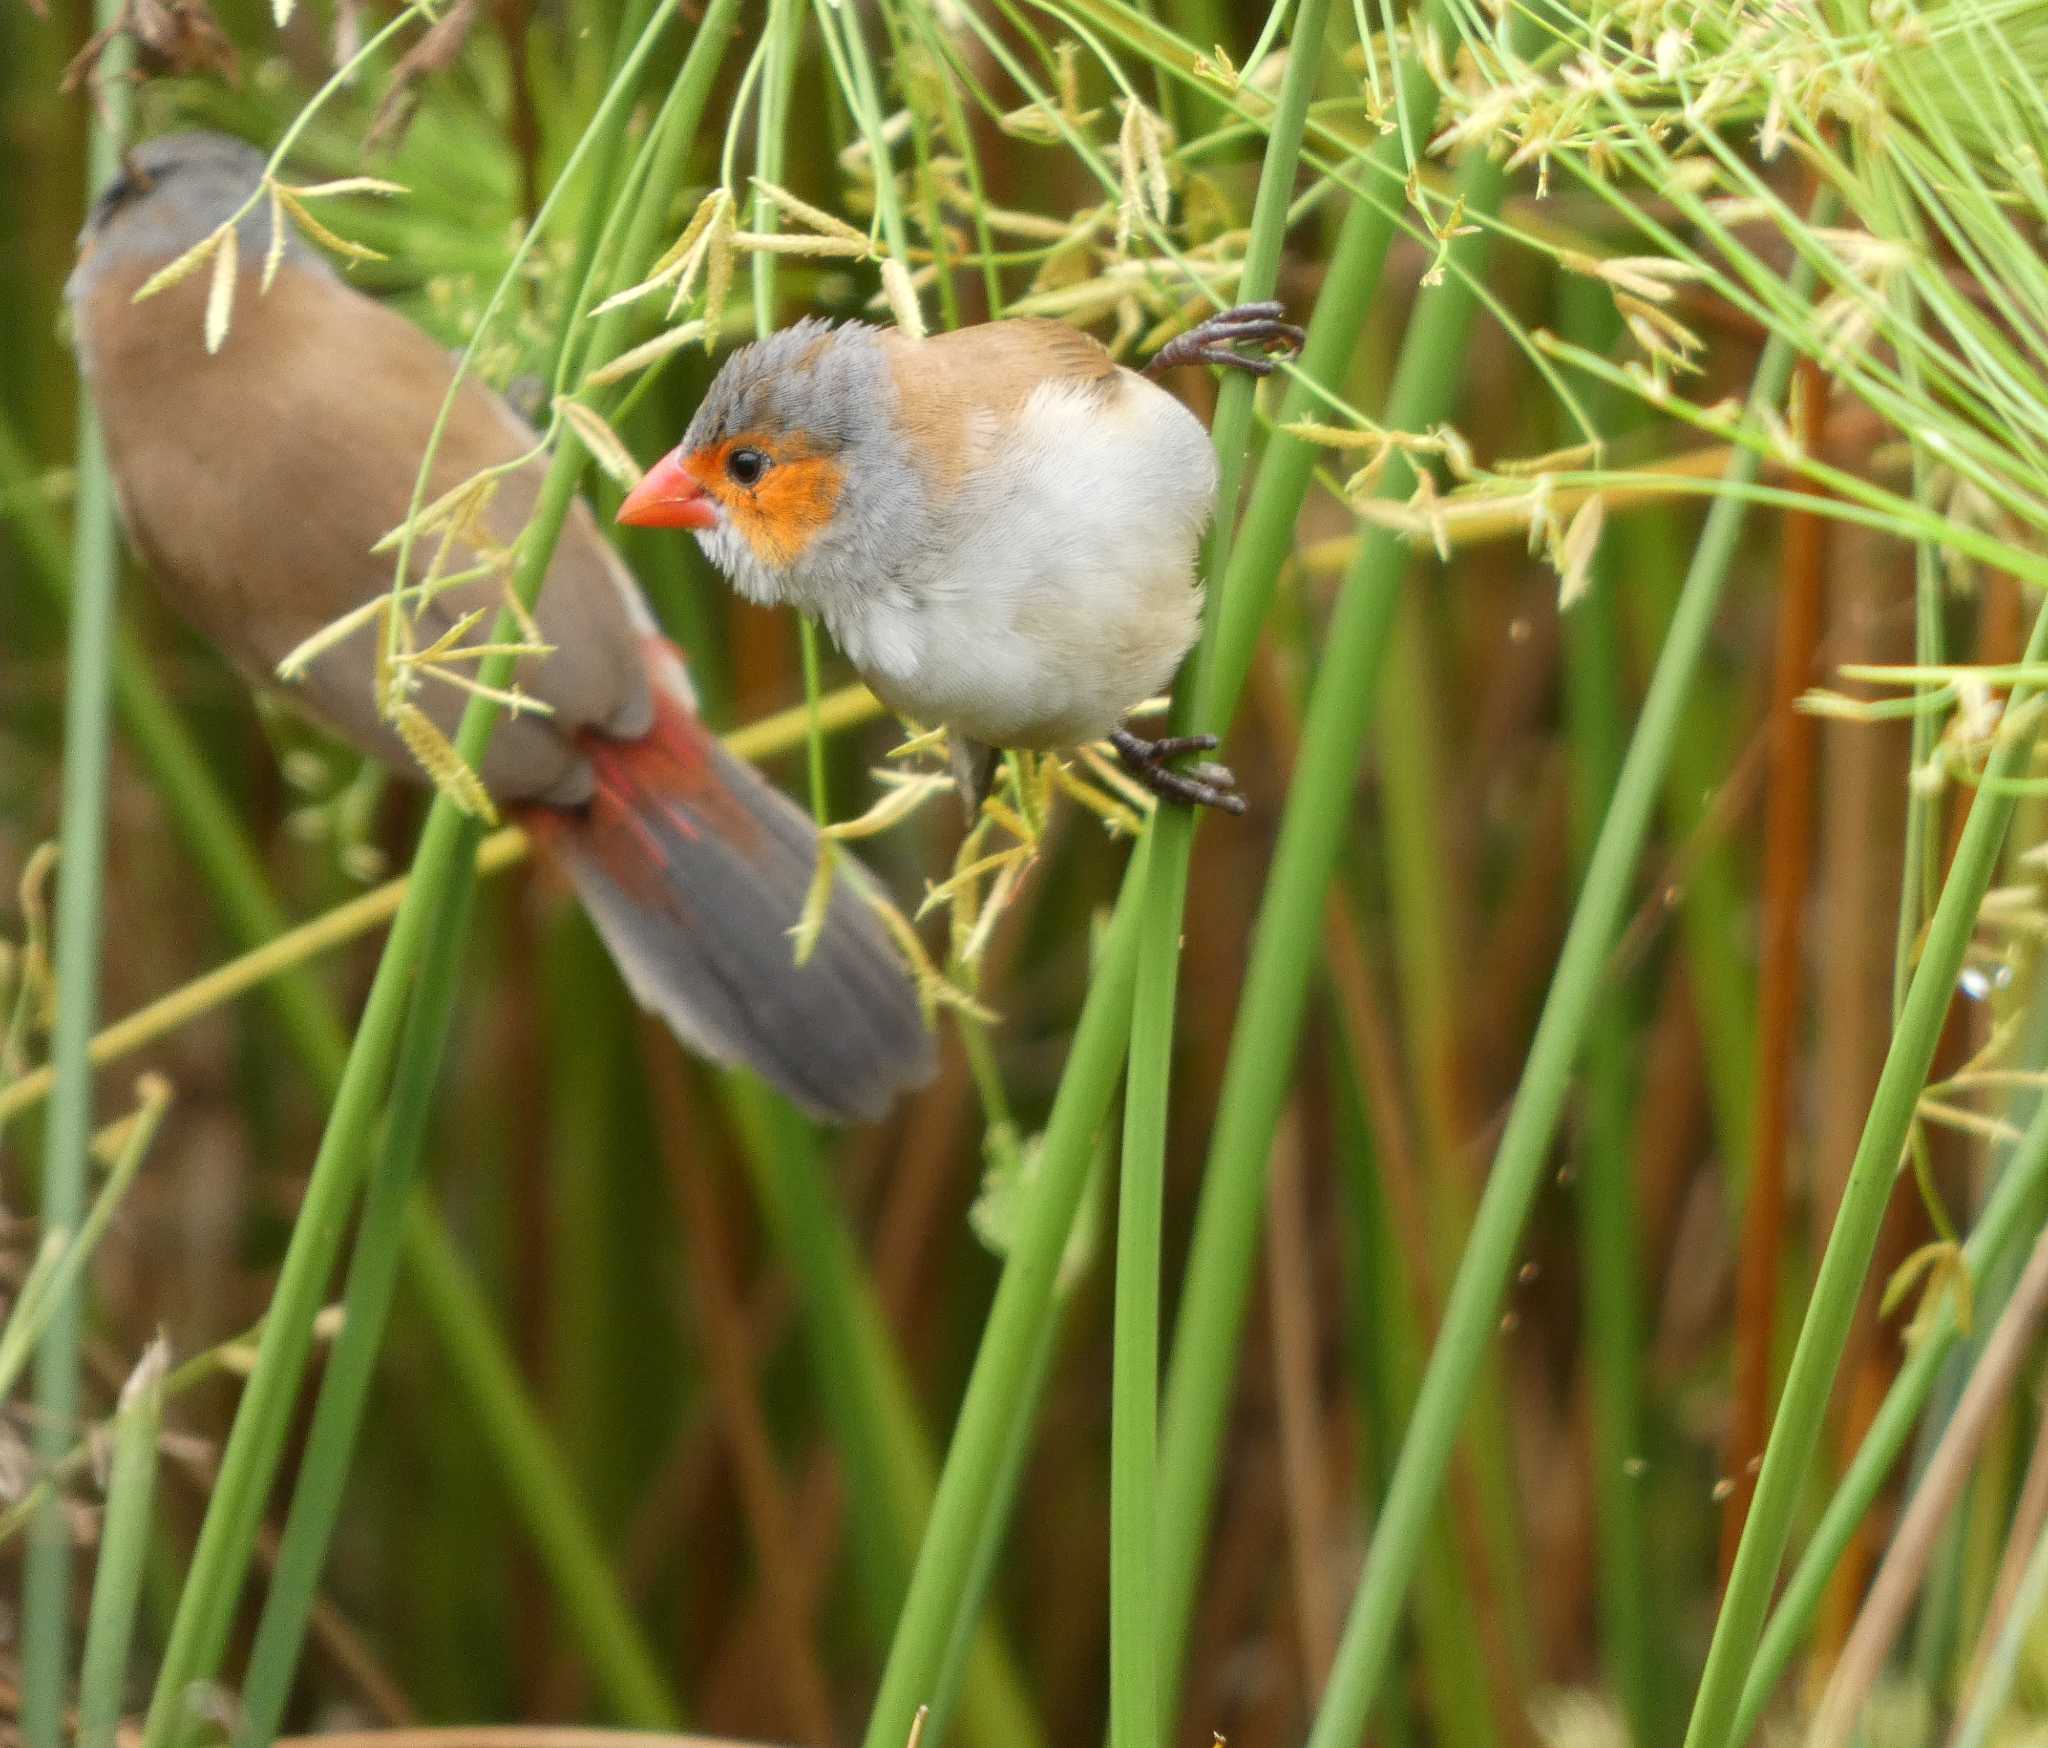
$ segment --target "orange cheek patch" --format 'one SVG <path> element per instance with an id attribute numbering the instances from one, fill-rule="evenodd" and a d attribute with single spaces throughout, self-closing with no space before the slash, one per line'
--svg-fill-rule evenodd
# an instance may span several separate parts
<path id="1" fill-rule="evenodd" d="M 775 462 L 751 492 L 728 486 L 720 495 L 728 505 L 734 521 L 763 562 L 780 569 L 797 561 L 831 520 L 840 497 L 843 475 L 836 463 L 822 457 L 799 457 Z"/>

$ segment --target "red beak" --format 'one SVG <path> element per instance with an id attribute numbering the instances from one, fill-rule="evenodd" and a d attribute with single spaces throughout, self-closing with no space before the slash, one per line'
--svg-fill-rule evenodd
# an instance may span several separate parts
<path id="1" fill-rule="evenodd" d="M 718 511 L 714 500 L 684 467 L 680 450 L 671 453 L 656 463 L 622 502 L 615 519 L 620 523 L 634 526 L 707 530 L 717 525 Z"/>

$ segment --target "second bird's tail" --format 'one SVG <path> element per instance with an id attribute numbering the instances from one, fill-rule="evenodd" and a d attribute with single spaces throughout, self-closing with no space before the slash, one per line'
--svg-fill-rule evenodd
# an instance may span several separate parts
<path id="1" fill-rule="evenodd" d="M 936 1054 L 903 959 L 876 915 L 843 878 L 836 882 L 824 926 L 810 958 L 799 968 L 791 935 L 813 878 L 820 846 L 814 823 L 749 765 L 726 750 L 665 678 L 666 661 L 655 660 L 656 720 L 649 735 L 630 742 L 589 735 L 583 745 L 597 776 L 597 794 L 581 813 L 547 810 L 537 834 L 562 864 L 640 1004 L 660 1014 L 683 1041 L 716 1062 L 748 1066 L 813 1115 L 840 1121 L 877 1118 L 900 1090 L 930 1078 Z"/>

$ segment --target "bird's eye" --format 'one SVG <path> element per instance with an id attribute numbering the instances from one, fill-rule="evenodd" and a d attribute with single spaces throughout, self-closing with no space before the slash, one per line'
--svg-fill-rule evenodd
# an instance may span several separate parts
<path id="1" fill-rule="evenodd" d="M 728 475 L 742 487 L 752 487 L 757 483 L 770 465 L 768 457 L 759 449 L 744 447 L 731 451 L 726 464 Z"/>

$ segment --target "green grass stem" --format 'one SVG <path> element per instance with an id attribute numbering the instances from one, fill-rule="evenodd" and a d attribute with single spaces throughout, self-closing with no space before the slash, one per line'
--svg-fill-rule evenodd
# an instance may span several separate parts
<path id="1" fill-rule="evenodd" d="M 666 1677 L 617 1582 L 584 1503 L 526 1398 L 516 1372 L 507 1366 L 488 1300 L 417 1198 L 407 1208 L 406 1258 L 410 1284 L 438 1331 L 452 1378 L 486 1445 L 496 1454 L 508 1493 L 562 1599 L 564 1616 L 615 1711 L 644 1728 L 675 1729 L 679 1707 Z"/>
<path id="2" fill-rule="evenodd" d="M 1368 1095 L 1360 1065 L 1361 1040 L 1347 1023 L 1339 1063 L 1350 1129 L 1336 1153 L 1350 1230 L 1348 1281 L 1354 1306 L 1353 1367 L 1360 1377 L 1370 1455 L 1364 1497 L 1377 1511 L 1392 1464 L 1397 1431 L 1409 1417 L 1427 1349 L 1416 1312 L 1423 1300 L 1418 1279 L 1430 1262 L 1399 1240 L 1389 1213 L 1384 1170 L 1367 1123 Z M 1459 1744 L 1486 1741 L 1496 1736 L 1484 1645 L 1473 1629 L 1473 1603 L 1466 1566 L 1444 1514 L 1440 1514 L 1417 1581 L 1416 1651 L 1420 1673 L 1419 1699 L 1427 1710 L 1430 1739 Z M 1390 1697 L 1380 1732 L 1391 1744 L 1413 1735 L 1416 1721 L 1406 1693 Z"/>
<path id="3" fill-rule="evenodd" d="M 1747 708 L 1738 686 L 1708 670 L 1697 681 L 1669 766 L 1664 801 L 1665 836 L 1682 849 L 1684 871 L 1677 923 L 1701 1045 L 1702 1073 L 1719 1152 L 1739 1188 L 1748 1166 L 1756 1074 L 1752 1036 L 1756 1008 L 1754 968 L 1737 948 L 1749 929 L 1743 875 L 1737 854 L 1738 836 L 1720 828 L 1715 816 L 1734 755 L 1740 750 L 1741 712 Z M 1680 512 L 1661 508 L 1627 515 L 1612 534 L 1631 584 L 1624 592 L 1631 654 L 1646 671 L 1667 636 L 1685 569 L 1684 526 Z M 1733 1217 L 1740 1195 L 1730 1197 Z"/>
<path id="4" fill-rule="evenodd" d="M 1642 1021 L 1639 992 L 1623 989 L 1594 1016 L 1587 1042 L 1582 1138 L 1577 1184 L 1583 1305 L 1596 1514 L 1597 1594 L 1602 1662 L 1637 1743 L 1664 1740 L 1666 1726 L 1653 1665 L 1654 1612 L 1647 1584 L 1647 1529 L 1643 1488 L 1633 1468 L 1643 1443 L 1644 1285 L 1633 1172 L 1630 1044 Z M 1575 857 L 1582 877 L 1619 774 L 1626 742 L 1626 705 L 1617 554 L 1610 544 L 1595 557 L 1588 592 L 1564 616 L 1565 704 L 1572 748 L 1572 829 Z M 1563 329 L 1591 344 L 1606 344 L 1615 327 L 1610 300 L 1588 280 L 1570 278 L 1561 288 Z"/>
<path id="5" fill-rule="evenodd" d="M 473 839 L 463 814 L 445 797 L 435 801 L 414 861 L 413 884 L 391 930 L 312 1171 L 263 1329 L 259 1356 L 238 1409 L 164 1657 L 144 1739 L 146 1748 L 169 1748 L 181 1738 L 190 1690 L 212 1678 L 226 1649 L 229 1627 L 311 1346 L 312 1324 L 340 1245 L 397 1049 L 414 967 L 424 944 L 452 922 L 452 897 L 471 874 Z M 537 540 L 537 549 L 549 546 L 573 492 L 576 446 L 564 442 L 542 491 L 541 518 L 557 525 Z M 467 711 L 460 746 L 473 763 L 492 724 L 491 699 L 478 698 Z"/>
<path id="6" fill-rule="evenodd" d="M 906 1374 L 844 1217 L 834 1203 L 815 1134 L 801 1116 L 750 1078 L 733 1076 L 732 1101 L 756 1198 L 771 1236 L 802 1299 L 805 1333 L 819 1395 L 847 1472 L 855 1532 L 876 1621 L 894 1621 L 903 1605 L 916 1553 L 932 1511 L 935 1464 Z M 1016 1666 L 994 1631 L 963 1615 L 968 1671 L 962 1725 L 973 1738 L 994 1748 L 1034 1748 L 1044 1736 Z"/>
<path id="7" fill-rule="evenodd" d="M 356 1437 L 367 1401 L 399 1268 L 402 1224 L 433 1113 L 445 1036 L 418 1037 L 450 1003 L 466 931 L 468 889 L 462 891 L 455 916 L 428 941 L 417 969 L 417 996 L 393 1085 L 385 1134 L 367 1184 L 344 1299 L 344 1320 L 328 1361 L 243 1686 L 241 1713 L 234 1739 L 239 1748 L 268 1748 L 282 1720 L 331 1533 L 343 1500 Z M 674 1707 L 661 1705 L 662 1685 L 654 1671 L 635 1672 L 650 1681 L 649 1704 L 628 1715 L 649 1727 L 674 1726 Z"/>
<path id="8" fill-rule="evenodd" d="M 949 1648 L 963 1628 L 977 1577 L 986 1577 L 986 1537 L 995 1530 L 994 1506 L 1014 1477 L 1017 1421 L 1031 1406 L 1030 1380 L 1040 1365 L 1066 1244 L 1094 1159 L 1094 1145 L 1123 1067 L 1135 967 L 1136 885 L 1128 877 L 1069 1050 L 1068 1061 L 971 1372 L 864 1739 L 865 1748 L 903 1748 L 920 1704 L 932 1703 L 927 1732 L 942 1740 L 949 1721 L 939 1684 Z"/>
<path id="9" fill-rule="evenodd" d="M 1130 871 L 1139 895 L 1139 935 L 1125 1104 L 1116 1253 L 1110 1478 L 1110 1740 L 1113 1748 L 1163 1748 L 1163 1567 L 1159 1555 L 1163 1500 L 1159 1479 L 1160 1343 L 1164 1180 L 1181 937 L 1196 820 L 1188 807 L 1161 806 L 1153 815 L 1148 855 Z M 1330 0 L 1302 0 L 1262 165 L 1238 292 L 1241 302 L 1269 298 L 1275 286 L 1309 103 L 1320 68 Z M 1252 438 L 1253 377 L 1226 371 L 1211 426 L 1221 480 L 1204 573 L 1220 585 L 1227 578 L 1238 496 Z M 1192 733 L 1205 656 L 1200 652 L 1175 698 L 1175 733 Z M 1221 622 L 1219 601 L 1212 597 L 1204 617 L 1204 644 L 1213 644 Z"/>
<path id="10" fill-rule="evenodd" d="M 1322 905 L 1344 838 L 1390 640 L 1401 577 L 1413 560 L 1405 540 L 1384 529 L 1366 529 L 1338 593 L 1304 723 L 1301 748 L 1260 910 L 1221 1088 L 1174 1341 L 1166 1404 L 1162 1510 L 1173 1531 L 1167 1551 L 1169 1643 L 1178 1666 L 1217 1482 L 1231 1380 L 1257 1255 L 1267 1156 L 1293 1064 L 1293 1051 L 1322 937 Z M 1448 415 L 1474 307 L 1461 278 L 1425 294 L 1414 315 L 1388 401 L 1386 420 L 1396 429 L 1421 429 Z M 1463 177 L 1467 204 L 1483 207 L 1500 174 L 1482 165 Z M 1384 248 L 1362 206 L 1345 221 L 1347 241 L 1356 223 L 1375 259 Z M 1388 491 L 1404 491 L 1413 479 L 1398 462 L 1389 467 Z M 1463 239 L 1469 263 L 1486 239 Z M 1288 438 L 1275 436 L 1269 469 Z M 1269 540 L 1282 534 L 1248 518 Z"/>
<path id="11" fill-rule="evenodd" d="M 1476 926 L 1474 895 L 1453 872 L 1444 805 L 1453 760 L 1440 715 L 1451 630 L 1440 602 L 1403 583 L 1399 570 L 1384 583 L 1394 614 L 1380 670 L 1367 683 L 1378 707 L 1359 744 L 1375 748 L 1375 829 L 1385 876 L 1385 933 L 1396 974 L 1391 981 L 1417 1117 L 1418 1167 L 1429 1278 L 1450 1279 L 1478 1197 L 1467 1104 L 1465 1018 L 1471 992 L 1469 931 Z M 1462 1448 L 1471 1483 L 1465 1499 L 1473 1522 L 1458 1535 L 1478 1558 L 1458 1575 L 1459 1589 L 1482 1584 L 1491 1589 L 1513 1669 L 1502 1686 L 1521 1687 L 1531 1670 L 1521 1533 L 1503 1363 L 1491 1354 L 1475 1387 L 1470 1429 Z M 1400 491 L 1413 483 L 1405 470 L 1394 470 Z M 1461 1613 L 1479 1605 L 1468 1590 Z"/>
<path id="12" fill-rule="evenodd" d="M 76 1748 L 113 1748 L 120 1719 L 149 1540 L 163 1408 L 167 1352 L 160 1342 L 147 1349 L 125 1388 L 112 1429 L 112 1449 L 81 1671 Z"/>
<path id="13" fill-rule="evenodd" d="M 1899 1372 L 1799 1558 L 1762 1635 L 1746 1673 L 1731 1739 L 1750 1741 L 1795 1652 L 1811 1630 L 1831 1578 L 1887 1478 L 1912 1439 L 1947 1364 L 1964 1340 L 1951 1303 L 1909 1348 Z M 1972 1281 L 1984 1282 L 2016 1259 L 2020 1241 L 2038 1231 L 2048 1215 L 2048 1102 L 2038 1108 L 2004 1169 L 1964 1247 L 1964 1262 Z"/>
<path id="14" fill-rule="evenodd" d="M 92 1111 L 90 1040 L 96 1025 L 109 754 L 111 739 L 111 680 L 120 558 L 112 480 L 98 420 L 89 409 L 80 411 L 63 731 L 60 848 L 54 921 L 55 1020 L 50 1051 L 57 1082 L 44 1132 L 40 1210 L 45 1230 L 76 1231 L 85 1212 Z M 64 1735 L 69 1659 L 72 1553 L 70 1531 L 62 1509 L 53 1504 L 32 1525 L 23 1578 L 21 1629 L 21 1728 L 29 1748 L 59 1748 Z M 77 1435 L 83 1295 L 68 1289 L 56 1298 L 36 1357 L 34 1455 L 44 1465 L 58 1461 Z M 96 76 L 104 105 L 90 127 L 85 198 L 90 200 L 116 168 L 129 123 L 128 50 L 119 38 Z M 94 0 L 94 28 L 107 29 L 123 14 L 118 0 Z"/>

